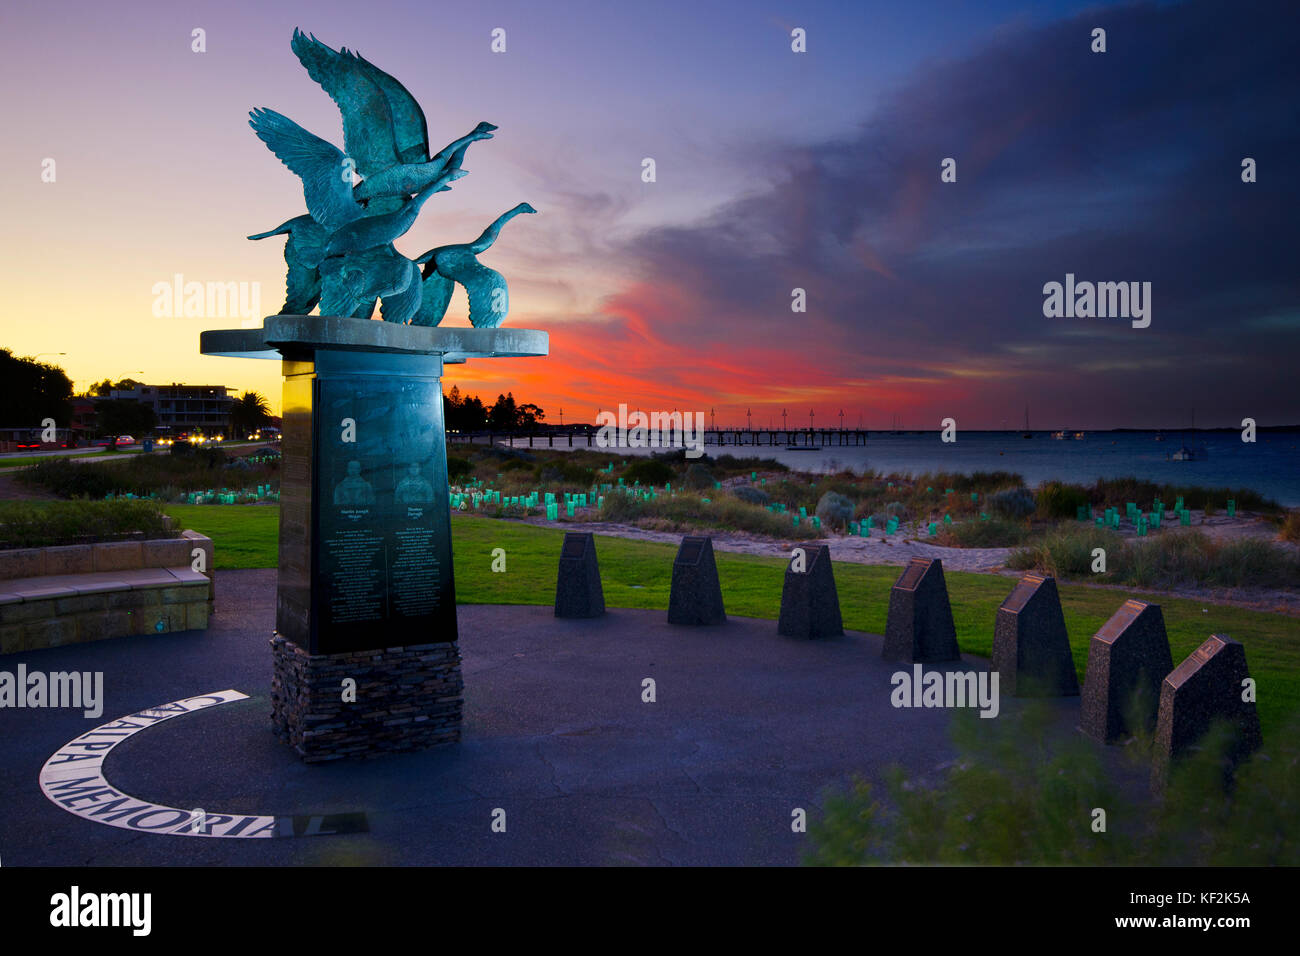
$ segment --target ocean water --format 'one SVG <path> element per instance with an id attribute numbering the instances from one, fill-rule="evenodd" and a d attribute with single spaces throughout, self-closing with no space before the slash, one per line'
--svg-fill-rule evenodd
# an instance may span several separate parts
<path id="1" fill-rule="evenodd" d="M 1239 432 L 1189 433 L 1185 441 L 1191 447 L 1203 446 L 1208 454 L 1204 460 L 1174 461 L 1167 458 L 1185 442 L 1182 432 L 1164 432 L 1165 441 L 1156 441 L 1157 432 L 1087 433 L 1083 440 L 1056 440 L 1041 432 L 1026 440 L 1017 432 L 959 432 L 955 443 L 942 443 L 937 431 L 924 433 L 870 433 L 866 446 L 823 445 L 819 451 L 789 451 L 782 445 L 707 445 L 705 454 L 770 457 L 801 471 L 832 471 L 848 467 L 859 472 L 869 468 L 888 473 L 1004 471 L 1019 473 L 1030 486 L 1052 479 L 1087 484 L 1099 478 L 1134 476 L 1145 480 L 1211 487 L 1248 488 L 1287 507 L 1300 506 L 1300 431 L 1258 433 L 1256 443 L 1242 443 Z M 646 454 L 656 450 L 628 449 L 626 454 Z"/>

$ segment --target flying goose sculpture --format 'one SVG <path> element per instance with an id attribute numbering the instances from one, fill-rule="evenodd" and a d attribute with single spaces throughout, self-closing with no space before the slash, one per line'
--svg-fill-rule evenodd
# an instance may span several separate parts
<path id="1" fill-rule="evenodd" d="M 422 190 L 429 182 L 442 176 L 451 161 L 458 170 L 466 147 L 473 142 L 492 138 L 493 124 L 481 122 L 470 132 L 435 153 L 430 152 L 426 119 L 417 101 L 401 83 L 358 54 L 343 47 L 337 51 L 296 29 L 290 45 L 309 75 L 334 100 L 342 116 L 345 146 L 363 180 L 354 187 L 356 200 L 400 199 Z"/>
<path id="2" fill-rule="evenodd" d="M 258 108 L 251 111 L 249 125 L 280 161 L 301 179 L 307 209 L 314 219 L 332 233 L 361 218 L 386 214 L 400 210 L 406 198 L 394 199 L 382 209 L 358 202 L 353 192 L 350 173 L 356 168 L 355 163 L 333 144 L 311 133 L 289 118 L 273 110 Z M 436 192 L 451 189 L 446 184 L 465 175 L 466 171 L 457 168 L 445 170 L 442 175 L 424 185 L 421 190 L 436 183 Z"/>
<path id="3" fill-rule="evenodd" d="M 435 192 L 448 188 L 445 184 L 458 175 L 457 171 L 449 170 L 430 182 L 414 196 L 402 202 L 396 211 L 379 215 L 367 216 L 352 221 L 332 233 L 326 245 L 325 251 L 326 257 L 365 250 L 369 248 L 388 244 L 406 233 L 414 223 L 423 204 Z"/>
<path id="4" fill-rule="evenodd" d="M 405 324 L 421 308 L 422 288 L 418 267 L 413 261 L 401 256 L 391 244 L 343 256 L 328 258 L 321 265 L 322 291 L 319 314 L 369 319 L 373 312 L 376 299 L 382 299 L 381 314 L 384 321 Z"/>
<path id="5" fill-rule="evenodd" d="M 502 214 L 472 243 L 436 247 L 414 261 L 422 266 L 423 296 L 411 325 L 437 326 L 444 316 L 456 282 L 465 288 L 469 301 L 469 320 L 475 328 L 493 328 L 499 326 L 508 313 L 508 292 L 506 280 L 500 273 L 479 263 L 477 257 L 494 243 L 505 223 L 521 213 L 536 213 L 535 208 L 525 202 Z"/>
<path id="6" fill-rule="evenodd" d="M 249 240 L 259 240 L 283 234 L 288 236 L 284 251 L 285 262 L 288 267 L 286 278 L 286 301 L 278 314 L 308 315 L 319 301 L 321 294 L 321 277 L 319 269 L 329 233 L 309 215 L 302 215 L 289 220 L 272 230 L 249 236 Z"/>

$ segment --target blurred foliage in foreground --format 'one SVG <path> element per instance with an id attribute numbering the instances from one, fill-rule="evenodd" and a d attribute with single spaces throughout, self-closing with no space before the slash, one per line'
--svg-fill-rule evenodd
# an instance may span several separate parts
<path id="1" fill-rule="evenodd" d="M 1076 732 L 1063 739 L 1047 704 L 1028 701 L 1018 714 L 1005 714 L 1009 726 L 989 727 L 970 711 L 957 712 L 952 726 L 959 759 L 934 779 L 908 779 L 898 767 L 886 771 L 883 800 L 861 779 L 849 792 L 828 792 L 820 818 L 809 820 L 811 847 L 803 862 L 812 865 L 929 864 L 1022 865 L 1298 865 L 1300 859 L 1300 725 L 1294 719 L 1237 769 L 1235 787 L 1223 787 L 1225 758 L 1230 740 L 1225 726 L 1210 732 L 1196 752 L 1176 762 L 1162 802 L 1148 791 L 1151 739 L 1137 738 L 1122 747 L 1118 760 L 1104 759 L 1102 746 Z M 1095 832 L 1096 809 L 1105 810 L 1105 832 Z"/>

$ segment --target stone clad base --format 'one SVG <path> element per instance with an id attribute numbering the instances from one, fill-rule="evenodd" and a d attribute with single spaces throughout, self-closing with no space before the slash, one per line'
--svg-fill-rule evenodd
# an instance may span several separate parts
<path id="1" fill-rule="evenodd" d="M 306 763 L 418 750 L 460 740 L 463 705 L 463 682 L 459 649 L 456 643 L 441 643 L 313 656 L 296 644 L 278 635 L 273 637 L 272 724 L 276 735 L 293 746 Z M 356 681 L 355 702 L 344 702 L 344 680 L 350 678 Z"/>

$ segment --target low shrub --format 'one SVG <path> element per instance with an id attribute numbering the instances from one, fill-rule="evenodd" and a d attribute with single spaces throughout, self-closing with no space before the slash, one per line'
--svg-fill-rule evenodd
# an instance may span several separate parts
<path id="1" fill-rule="evenodd" d="M 106 501 L 0 501 L 0 550 L 56 546 L 117 540 L 132 536 L 151 538 L 176 537 L 180 532 L 169 530 L 156 503 L 136 500 Z"/>
<path id="2" fill-rule="evenodd" d="M 826 491 L 819 500 L 816 506 L 815 513 L 824 525 L 834 528 L 841 528 L 846 526 L 853 516 L 855 506 L 853 500 L 834 491 Z"/>
<path id="3" fill-rule="evenodd" d="M 755 456 L 738 457 L 728 453 L 717 456 L 713 461 L 716 468 L 729 472 L 773 472 L 788 473 L 791 469 L 783 463 L 771 458 L 762 458 Z"/>
<path id="4" fill-rule="evenodd" d="M 1236 768 L 1235 787 L 1223 787 L 1224 766 L 1230 759 L 1228 735 L 1218 726 L 1202 739 L 1200 748 L 1175 764 L 1163 801 L 1151 796 L 1144 787 L 1123 786 L 1123 770 L 1109 769 L 1098 749 L 1076 734 L 1053 739 L 1054 712 L 1046 702 L 1032 701 L 996 721 L 981 721 L 972 710 L 958 710 L 952 724 L 957 757 L 933 777 L 910 777 L 899 767 L 885 768 L 883 794 L 859 778 L 848 792 L 833 790 L 826 794 L 821 815 L 810 820 L 806 865 L 856 865 L 873 864 L 1210 866 L 1215 865 L 1294 866 L 1300 863 L 1300 726 L 1294 720 Z M 1129 770 L 1149 774 L 1150 740 L 1136 738 L 1120 755 Z M 1085 825 L 1099 805 L 1120 825 L 1102 834 Z"/>
<path id="5" fill-rule="evenodd" d="M 1116 532 L 1093 525 L 1067 526 L 1047 532 L 1023 548 L 1012 552 L 1007 561 L 1007 567 L 1019 570 L 1037 570 L 1060 578 L 1089 575 L 1093 560 L 1092 551 L 1097 548 L 1104 548 L 1109 556 L 1117 555 L 1124 542 Z"/>
<path id="6" fill-rule="evenodd" d="M 626 484 L 630 485 L 639 482 L 644 485 L 662 486 L 674 479 L 675 473 L 670 465 L 663 461 L 653 458 L 637 460 L 627 467 L 622 474 Z"/>
<path id="7" fill-rule="evenodd" d="M 1046 518 L 1073 518 L 1077 516 L 1078 508 L 1089 504 L 1089 497 L 1080 487 L 1056 481 L 1051 481 L 1043 484 L 1039 489 L 1036 496 L 1036 506 L 1039 514 Z"/>
<path id="8" fill-rule="evenodd" d="M 707 466 L 699 463 L 693 463 L 688 467 L 683 480 L 684 487 L 694 490 L 707 490 L 713 488 L 715 480 L 713 474 Z"/>
<path id="9" fill-rule="evenodd" d="M 771 499 L 767 492 L 758 487 L 750 485 L 738 485 L 732 489 L 731 494 L 735 497 L 750 504 L 766 507 L 770 503 Z"/>
<path id="10" fill-rule="evenodd" d="M 991 494 L 987 500 L 988 510 L 1005 518 L 1020 519 L 1029 517 L 1035 512 L 1037 505 L 1035 497 L 1028 489 L 1023 488 L 1005 489 Z"/>
<path id="11" fill-rule="evenodd" d="M 161 496 L 164 490 L 172 495 L 216 489 L 247 490 L 260 484 L 277 486 L 280 469 L 279 460 L 262 460 L 242 468 L 225 468 L 228 458 L 220 449 L 199 447 L 186 455 L 134 455 L 118 463 L 75 462 L 64 459 L 49 459 L 18 472 L 16 477 L 20 482 L 46 490 L 62 498 L 87 498 L 99 500 L 109 495 Z"/>
<path id="12" fill-rule="evenodd" d="M 1057 528 L 1011 554 L 1007 566 L 1018 570 L 1039 570 L 1062 578 L 1083 577 L 1136 586 L 1163 589 L 1195 586 L 1293 588 L 1300 580 L 1300 557 L 1270 541 L 1253 537 L 1219 542 L 1199 532 L 1186 529 L 1172 529 L 1146 538 L 1125 540 L 1112 531 L 1094 526 Z M 1103 575 L 1092 573 L 1092 550 L 1099 547 L 1106 551 L 1107 572 Z"/>
<path id="13" fill-rule="evenodd" d="M 595 476 L 594 470 L 575 461 L 563 460 L 557 460 L 549 463 L 539 470 L 539 479 L 542 483 L 551 484 L 561 484 L 582 487 L 589 487 L 593 481 Z"/>
<path id="14" fill-rule="evenodd" d="M 941 525 L 938 541 L 942 546 L 964 548 L 991 548 L 1014 547 L 1024 543 L 1032 533 L 1025 522 L 1000 519 L 980 520 L 976 519 L 957 522 L 951 525 Z"/>

